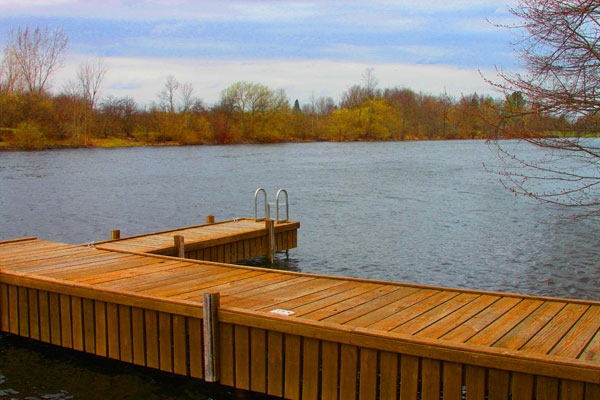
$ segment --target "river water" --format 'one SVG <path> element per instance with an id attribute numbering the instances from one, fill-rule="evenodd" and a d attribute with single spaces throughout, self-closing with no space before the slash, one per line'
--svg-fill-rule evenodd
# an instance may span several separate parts
<path id="1" fill-rule="evenodd" d="M 513 195 L 500 184 L 498 176 L 488 170 L 500 169 L 499 161 L 484 141 L 444 141 L 440 142 L 342 143 L 95 149 L 0 153 L 0 240 L 28 236 L 70 243 L 86 243 L 108 239 L 112 229 L 119 229 L 124 236 L 199 224 L 211 213 L 219 220 L 254 216 L 254 190 L 259 187 L 265 188 L 271 202 L 279 188 L 288 190 L 291 219 L 301 221 L 298 248 L 278 257 L 275 267 L 297 271 L 444 286 L 600 300 L 600 230 L 597 219 L 574 219 L 571 211 Z M 185 382 L 170 390 L 172 378 L 111 364 L 110 368 L 88 366 L 102 364 L 98 359 L 79 355 L 56 355 L 53 348 L 26 343 L 10 337 L 1 339 L 0 390 L 13 390 L 12 398 L 91 398 L 71 379 L 74 373 L 87 377 L 98 398 L 110 397 L 132 386 L 146 398 L 225 398 L 228 391 L 211 394 L 210 389 Z M 45 363 L 53 364 L 45 372 L 57 371 L 56 389 L 43 389 L 54 379 L 30 374 L 32 379 L 23 379 L 23 372 Z"/>

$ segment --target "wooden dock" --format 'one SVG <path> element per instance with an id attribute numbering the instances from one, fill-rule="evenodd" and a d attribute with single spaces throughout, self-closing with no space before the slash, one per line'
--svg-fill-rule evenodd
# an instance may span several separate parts
<path id="1" fill-rule="evenodd" d="M 297 222 L 289 221 L 258 220 L 247 218 L 242 218 L 214 223 L 214 216 L 207 216 L 207 224 L 136 236 L 120 239 L 120 232 L 112 234 L 117 239 L 99 243 L 105 249 L 183 257 L 198 260 L 232 263 L 256 257 L 264 256 L 271 257 L 273 253 L 285 251 L 297 247 L 297 231 L 301 225 Z"/>
<path id="2" fill-rule="evenodd" d="M 173 257 L 151 253 L 173 252 L 174 236 L 184 236 L 187 250 L 205 256 L 205 240 L 223 248 L 223 259 L 246 257 L 246 244 L 238 245 L 216 236 L 192 238 L 195 227 L 88 246 L 57 243 L 32 238 L 0 242 L 0 330 L 104 357 L 249 390 L 292 399 L 457 399 L 600 399 L 600 303 L 593 302 L 452 289 L 288 272 Z M 239 240 L 250 240 L 251 232 L 238 235 Z"/>

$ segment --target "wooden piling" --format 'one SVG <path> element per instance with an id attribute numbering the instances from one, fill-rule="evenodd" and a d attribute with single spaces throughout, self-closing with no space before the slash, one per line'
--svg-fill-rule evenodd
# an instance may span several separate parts
<path id="1" fill-rule="evenodd" d="M 116 240 L 120 239 L 120 230 L 112 230 L 111 233 L 111 240 Z"/>
<path id="2" fill-rule="evenodd" d="M 276 248 L 275 233 L 275 221 L 269 218 L 265 220 L 265 225 L 267 229 L 268 233 L 267 238 L 267 249 L 266 256 L 268 263 L 273 264 L 274 262 Z"/>
<path id="3" fill-rule="evenodd" d="M 218 339 L 219 335 L 218 322 L 218 309 L 220 305 L 220 294 L 218 293 L 203 293 L 203 308 L 204 356 L 205 380 L 209 382 L 215 382 L 219 381 L 219 367 L 218 363 L 219 357 L 219 344 Z"/>
<path id="4" fill-rule="evenodd" d="M 185 258 L 185 245 L 184 236 L 180 235 L 175 235 L 174 238 L 174 244 L 177 250 L 177 256 L 181 258 Z"/>
<path id="5" fill-rule="evenodd" d="M 206 217 L 206 223 L 209 224 L 214 224 L 215 222 L 215 216 L 211 214 Z"/>

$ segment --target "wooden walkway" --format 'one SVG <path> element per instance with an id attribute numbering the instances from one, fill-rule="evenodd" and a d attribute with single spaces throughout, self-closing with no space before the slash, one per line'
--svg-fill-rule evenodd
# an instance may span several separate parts
<path id="1" fill-rule="evenodd" d="M 175 256 L 180 255 L 176 237 L 183 238 L 185 258 L 208 261 L 231 263 L 256 257 L 267 255 L 271 249 L 275 252 L 285 251 L 297 247 L 297 231 L 300 226 L 299 222 L 289 221 L 273 223 L 273 244 L 269 243 L 269 226 L 268 221 L 243 218 L 214 223 L 214 217 L 208 216 L 206 224 L 173 230 L 158 232 L 115 240 L 98 244 L 107 249 Z"/>
<path id="2" fill-rule="evenodd" d="M 557 399 L 600 399 L 600 303 L 431 287 L 269 270 L 148 254 L 151 250 L 131 239 L 89 246 L 71 245 L 30 238 L 0 243 L 0 330 L 69 348 L 192 377 L 206 379 L 205 352 L 206 334 L 203 298 L 207 292 L 220 294 L 216 334 L 217 376 L 221 384 L 292 399 Z"/>

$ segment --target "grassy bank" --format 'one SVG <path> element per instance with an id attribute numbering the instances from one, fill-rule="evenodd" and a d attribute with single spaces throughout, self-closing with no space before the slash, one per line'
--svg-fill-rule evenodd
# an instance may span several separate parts
<path id="1" fill-rule="evenodd" d="M 94 138 L 82 143 L 77 144 L 70 141 L 39 141 L 34 143 L 7 141 L 0 141 L 0 151 L 21 151 L 44 150 L 55 149 L 78 148 L 110 148 L 133 147 L 155 146 L 159 145 L 163 146 L 172 145 L 179 145 L 179 143 L 163 143 L 159 144 L 133 140 L 117 138 L 110 138 L 102 139 Z"/>

